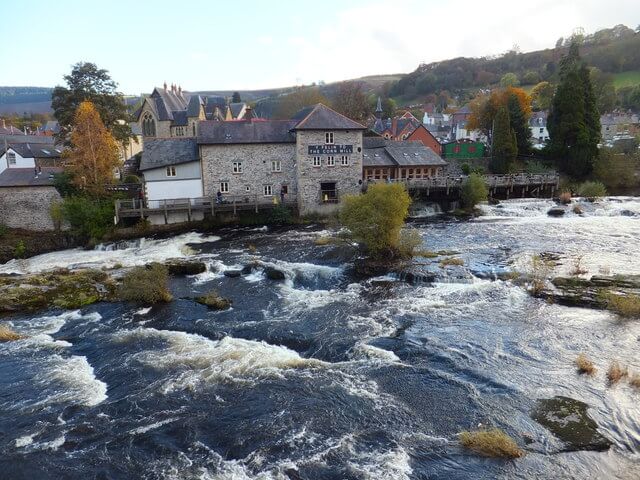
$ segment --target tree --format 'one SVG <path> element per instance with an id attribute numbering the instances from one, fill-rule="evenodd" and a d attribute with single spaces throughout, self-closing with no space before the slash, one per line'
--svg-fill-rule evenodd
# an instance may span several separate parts
<path id="1" fill-rule="evenodd" d="M 584 178 L 592 172 L 594 162 L 598 155 L 598 144 L 600 140 L 600 128 L 599 115 L 588 69 L 580 57 L 577 44 L 573 42 L 570 47 L 567 55 L 561 60 L 560 73 L 560 82 L 554 96 L 548 122 L 548 126 L 550 137 L 549 150 L 558 160 L 559 169 L 575 178 Z"/>
<path id="2" fill-rule="evenodd" d="M 594 94 L 597 100 L 598 112 L 610 112 L 615 108 L 617 99 L 615 87 L 613 81 L 613 76 L 610 74 L 604 73 L 599 69 L 594 67 L 590 71 L 590 76 L 593 87 Z"/>
<path id="3" fill-rule="evenodd" d="M 522 79 L 522 83 L 526 85 L 531 85 L 536 84 L 541 81 L 540 80 L 540 76 L 538 72 L 534 71 L 528 71 L 523 75 Z"/>
<path id="4" fill-rule="evenodd" d="M 404 185 L 396 183 L 392 184 L 377 183 L 369 186 L 366 193 L 362 195 L 349 195 L 344 198 L 340 214 L 340 220 L 348 228 L 355 239 L 363 244 L 372 256 L 381 256 L 389 253 L 396 254 L 400 238 L 400 234 L 411 203 L 411 199 Z"/>
<path id="5" fill-rule="evenodd" d="M 240 94 L 237 91 L 233 93 L 232 98 L 232 103 L 240 103 L 242 102 Z"/>
<path id="6" fill-rule="evenodd" d="M 350 118 L 355 121 L 362 123 L 366 121 L 371 112 L 371 108 L 359 82 L 343 82 L 339 87 L 333 103 L 334 108 L 340 113 Z"/>
<path id="7" fill-rule="evenodd" d="M 554 94 L 554 88 L 552 84 L 546 81 L 538 83 L 532 90 L 531 95 L 532 102 L 534 106 L 538 109 L 543 110 L 547 110 L 550 108 L 552 99 Z"/>
<path id="8" fill-rule="evenodd" d="M 501 87 L 514 87 L 519 86 L 519 81 L 517 77 L 514 73 L 510 72 L 508 72 L 501 77 L 500 84 Z"/>
<path id="9" fill-rule="evenodd" d="M 492 157 L 490 167 L 492 172 L 500 174 L 508 173 L 511 165 L 515 159 L 518 151 L 515 131 L 511 128 L 509 112 L 506 107 L 500 107 L 496 115 L 494 123 Z"/>
<path id="10" fill-rule="evenodd" d="M 462 185 L 461 196 L 462 203 L 464 207 L 468 212 L 472 212 L 475 208 L 477 204 L 483 201 L 486 201 L 488 197 L 488 190 L 486 185 L 482 176 L 476 173 L 471 173 L 471 174 Z"/>
<path id="11" fill-rule="evenodd" d="M 329 104 L 328 100 L 321 92 L 319 87 L 301 87 L 295 89 L 293 92 L 281 97 L 275 109 L 274 117 L 277 119 L 289 119 L 298 112 L 304 108 L 318 103 Z"/>
<path id="12" fill-rule="evenodd" d="M 107 70 L 99 69 L 95 64 L 87 62 L 81 62 L 73 65 L 71 74 L 63 76 L 67 86 L 56 86 L 52 93 L 52 108 L 60 126 L 59 140 L 67 142 L 76 111 L 82 102 L 89 101 L 94 105 L 107 128 L 120 143 L 127 143 L 133 136 L 129 123 L 130 117 L 122 95 L 117 92 L 117 85 L 111 78 Z"/>
<path id="13" fill-rule="evenodd" d="M 528 124 L 528 120 L 525 115 L 521 107 L 518 97 L 514 94 L 510 94 L 508 98 L 507 105 L 510 121 L 510 126 L 515 133 L 517 145 L 517 154 L 526 154 L 530 151 L 531 145 L 530 146 L 531 131 Z"/>
<path id="14" fill-rule="evenodd" d="M 119 165 L 119 157 L 117 144 L 113 136 L 104 125 L 97 110 L 91 102 L 85 101 L 79 105 L 74 118 L 70 141 L 71 145 L 70 149 L 64 152 L 63 157 L 70 165 L 69 170 L 77 187 L 86 191 L 95 196 L 101 196 L 104 192 L 104 185 L 114 183 L 114 172 Z"/>

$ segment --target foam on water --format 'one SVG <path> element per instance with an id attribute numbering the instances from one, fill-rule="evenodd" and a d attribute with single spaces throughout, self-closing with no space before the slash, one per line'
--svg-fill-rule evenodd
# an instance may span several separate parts
<path id="1" fill-rule="evenodd" d="M 376 347 L 363 342 L 358 342 L 353 348 L 352 354 L 355 359 L 367 359 L 393 363 L 401 361 L 394 352 Z"/>
<path id="2" fill-rule="evenodd" d="M 220 237 L 204 235 L 192 232 L 165 239 L 147 239 L 143 238 L 137 241 L 111 246 L 101 245 L 92 250 L 73 249 L 39 255 L 25 260 L 12 260 L 0 266 L 0 273 L 35 273 L 60 268 L 99 268 L 104 267 L 111 268 L 118 264 L 127 267 L 141 265 L 156 261 L 160 262 L 172 258 L 178 258 L 190 256 L 194 253 L 188 248 L 188 244 L 218 241 Z"/>
<path id="3" fill-rule="evenodd" d="M 184 370 L 165 382 L 163 389 L 165 393 L 177 390 L 190 389 L 194 390 L 201 384 L 225 382 L 248 382 L 253 379 L 265 376 L 279 376 L 287 369 L 321 368 L 329 365 L 319 360 L 300 357 L 298 353 L 285 347 L 272 345 L 262 342 L 226 337 L 220 340 L 211 340 L 200 335 L 174 331 L 158 330 L 150 328 L 139 328 L 134 330 L 116 333 L 114 340 L 121 343 L 142 342 L 151 339 L 159 339 L 165 342 L 164 348 L 142 351 L 132 356 L 151 368 L 162 370 Z"/>

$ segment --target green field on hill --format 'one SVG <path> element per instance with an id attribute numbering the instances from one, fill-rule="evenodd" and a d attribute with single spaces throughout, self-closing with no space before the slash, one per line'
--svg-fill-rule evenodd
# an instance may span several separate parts
<path id="1" fill-rule="evenodd" d="M 633 86 L 640 85 L 640 70 L 635 71 L 630 71 L 614 74 L 613 73 L 615 87 L 618 89 L 629 86 Z"/>

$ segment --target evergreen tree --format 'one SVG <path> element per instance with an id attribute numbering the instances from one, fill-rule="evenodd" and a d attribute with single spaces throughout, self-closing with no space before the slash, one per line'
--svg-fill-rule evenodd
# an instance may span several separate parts
<path id="1" fill-rule="evenodd" d="M 507 106 L 510 119 L 510 125 L 515 134 L 517 143 L 517 150 L 518 154 L 527 154 L 530 150 L 531 147 L 530 143 L 531 131 L 528 125 L 527 119 L 522 109 L 517 96 L 511 94 L 508 99 Z"/>
<path id="2" fill-rule="evenodd" d="M 237 91 L 232 94 L 232 103 L 240 103 L 242 102 L 240 94 Z"/>
<path id="3" fill-rule="evenodd" d="M 508 172 L 517 154 L 517 144 L 516 135 L 510 124 L 509 110 L 504 107 L 500 107 L 497 112 L 494 122 L 493 135 L 493 145 L 492 158 L 490 168 L 493 173 L 503 174 Z"/>
<path id="4" fill-rule="evenodd" d="M 558 159 L 559 169 L 573 177 L 583 178 L 589 175 L 593 169 L 594 162 L 598 155 L 597 145 L 600 140 L 600 125 L 596 99 L 591 82 L 589 71 L 580 57 L 577 44 L 573 42 L 570 47 L 568 54 L 560 61 L 560 82 L 553 98 L 551 110 L 548 121 L 548 126 L 550 137 L 549 151 Z"/>

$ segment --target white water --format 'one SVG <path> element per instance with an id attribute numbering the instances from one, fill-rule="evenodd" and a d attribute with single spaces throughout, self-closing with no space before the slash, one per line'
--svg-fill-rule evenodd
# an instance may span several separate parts
<path id="1" fill-rule="evenodd" d="M 34 273 L 61 268 L 112 268 L 117 265 L 121 265 L 125 267 L 143 265 L 152 262 L 160 262 L 172 258 L 180 258 L 189 256 L 193 253 L 187 244 L 193 244 L 217 241 L 221 237 L 213 236 L 207 236 L 192 232 L 165 239 L 147 239 L 143 238 L 137 241 L 127 242 L 111 245 L 100 245 L 92 250 L 73 249 L 39 255 L 25 260 L 12 260 L 0 266 L 0 273 Z"/>

